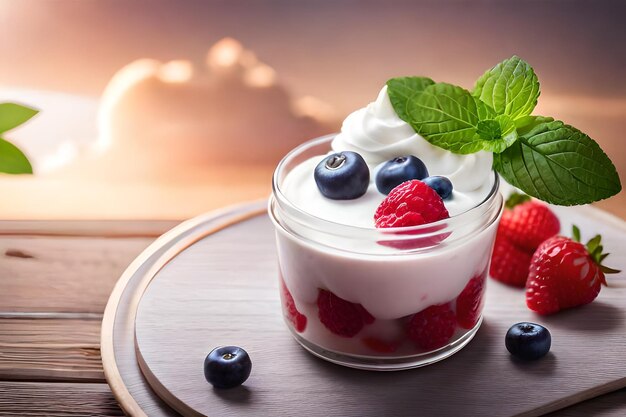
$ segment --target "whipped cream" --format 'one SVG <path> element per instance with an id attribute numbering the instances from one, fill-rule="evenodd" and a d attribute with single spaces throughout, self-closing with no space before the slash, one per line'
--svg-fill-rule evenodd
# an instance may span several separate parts
<path id="1" fill-rule="evenodd" d="M 317 164 L 328 155 L 321 155 L 310 158 L 297 166 L 287 175 L 282 186 L 285 196 L 297 207 L 317 217 L 338 223 L 361 227 L 374 227 L 374 214 L 378 206 L 386 196 L 380 193 L 374 184 L 379 165 L 397 156 L 415 155 L 424 162 L 430 175 L 440 175 L 448 177 L 453 185 L 452 197 L 443 201 L 451 217 L 458 215 L 477 205 L 487 197 L 493 186 L 494 178 L 492 171 L 492 153 L 482 152 L 466 155 L 459 155 L 437 147 L 431 144 L 415 132 L 410 125 L 398 117 L 389 99 L 386 85 L 380 92 L 376 100 L 365 107 L 350 114 L 343 123 L 341 131 L 333 140 L 331 145 L 334 152 L 351 151 L 359 153 L 365 160 L 370 168 L 370 184 L 364 196 L 353 200 L 332 200 L 325 197 L 320 193 L 315 182 L 313 173 Z"/>
<path id="2" fill-rule="evenodd" d="M 353 151 L 359 153 L 369 165 L 374 166 L 398 156 L 414 155 L 420 158 L 426 165 L 431 175 L 441 175 L 446 176 L 452 181 L 455 191 L 471 191 L 475 190 L 488 181 L 492 166 L 492 153 L 483 151 L 474 154 L 464 155 L 455 154 L 431 144 L 415 132 L 412 127 L 397 115 L 390 101 L 387 91 L 387 86 L 384 86 L 377 97 L 376 101 L 350 114 L 343 123 L 341 131 L 333 141 L 332 147 L 335 152 L 344 151 Z"/>

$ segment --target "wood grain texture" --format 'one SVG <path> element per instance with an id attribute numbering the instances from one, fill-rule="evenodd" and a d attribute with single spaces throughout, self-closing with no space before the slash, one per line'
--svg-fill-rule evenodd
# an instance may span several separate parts
<path id="1" fill-rule="evenodd" d="M 77 236 L 100 237 L 157 237 L 176 225 L 180 221 L 172 220 L 60 220 L 55 221 L 35 220 L 0 220 L 0 235 L 19 236 Z"/>
<path id="2" fill-rule="evenodd" d="M 596 417 L 624 417 L 626 414 L 626 389 L 622 389 L 614 392 L 597 397 L 549 414 L 548 417 L 587 417 L 591 416 Z"/>
<path id="3" fill-rule="evenodd" d="M 102 313 L 111 290 L 122 272 L 133 259 L 154 239 L 150 238 L 56 237 L 0 236 L 0 312 L 73 312 Z"/>
<path id="4" fill-rule="evenodd" d="M 119 407 L 109 388 L 106 384 L 74 383 L 14 382 L 0 381 L 0 417 L 31 416 L 69 417 L 82 416 L 124 416 L 123 411 Z"/>
<path id="5" fill-rule="evenodd" d="M 139 368 L 134 345 L 134 321 L 138 300 L 151 279 L 150 271 L 161 266 L 171 257 L 165 255 L 175 245 L 190 238 L 195 241 L 197 235 L 206 233 L 206 231 L 225 226 L 244 217 L 249 217 L 252 213 L 264 211 L 267 204 L 266 200 L 226 208 L 187 221 L 168 232 L 159 238 L 137 257 L 120 278 L 113 290 L 104 314 L 102 326 L 101 350 L 105 375 L 112 390 L 122 407 L 129 415 L 157 417 L 174 416 L 178 415 L 161 400 L 148 386 Z"/>
<path id="6" fill-rule="evenodd" d="M 20 319 L 0 319 L 0 380 L 71 381 L 87 382 L 92 381 L 104 382 L 100 352 L 100 321 L 91 319 Z"/>
<path id="7" fill-rule="evenodd" d="M 454 356 L 442 362 L 419 370 L 385 374 L 342 368 L 314 358 L 292 341 L 281 320 L 276 281 L 276 268 L 272 227 L 265 216 L 238 224 L 200 241 L 183 252 L 160 271 L 142 298 L 136 321 L 138 349 L 158 381 L 185 406 L 202 414 L 239 415 L 253 412 L 257 415 L 415 415 L 415 409 L 430 415 L 538 415 L 626 386 L 626 366 L 622 361 L 625 329 L 626 285 L 617 281 L 592 305 L 544 319 L 534 315 L 524 305 L 523 293 L 491 281 L 489 287 L 485 323 L 472 343 Z M 213 345 L 244 344 L 252 355 L 255 369 L 246 386 L 226 394 L 213 391 L 204 382 L 201 365 L 203 357 Z M 502 343 L 503 335 L 512 323 L 525 320 L 538 321 L 548 325 L 555 337 L 552 352 L 541 361 L 524 365 L 512 360 Z M 569 211 L 563 227 L 575 222 L 589 233 L 604 232 L 606 247 L 614 251 L 611 264 L 619 268 L 626 267 L 624 227 L 622 223 L 598 222 L 589 210 Z M 276 367 L 277 357 L 283 365 Z"/>

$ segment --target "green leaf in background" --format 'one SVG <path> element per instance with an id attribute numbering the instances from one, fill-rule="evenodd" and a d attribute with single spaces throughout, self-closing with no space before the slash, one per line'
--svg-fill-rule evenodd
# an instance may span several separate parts
<path id="1" fill-rule="evenodd" d="M 0 133 L 2 133 L 12 129 L 26 122 L 38 113 L 38 110 L 14 103 L 0 103 Z"/>
<path id="2" fill-rule="evenodd" d="M 0 139 L 0 172 L 11 174 L 32 174 L 32 167 L 26 156 L 15 146 L 9 142 L 1 138 Z"/>
<path id="3" fill-rule="evenodd" d="M 421 135 L 432 144 L 455 153 L 466 154 L 476 152 L 483 149 L 483 142 L 477 134 L 478 121 L 495 118 L 495 114 L 491 108 L 475 98 L 466 90 L 460 87 L 445 83 L 437 83 L 427 87 L 420 93 L 409 98 L 406 106 L 408 117 L 408 122 L 417 133 Z"/>
<path id="4" fill-rule="evenodd" d="M 395 111 L 401 119 L 408 122 L 409 118 L 407 112 L 407 103 L 410 98 L 415 95 L 422 92 L 428 86 L 435 83 L 432 79 L 424 77 L 400 77 L 396 78 L 393 78 L 387 81 L 388 91 L 388 95 Z"/>
<path id="5" fill-rule="evenodd" d="M 505 114 L 514 119 L 529 115 L 536 105 L 540 92 L 540 86 L 536 75 L 530 65 L 517 56 L 513 56 L 497 65 L 483 74 L 477 81 L 472 94 L 494 109 L 497 114 Z"/>
<path id="6" fill-rule="evenodd" d="M 513 145 L 500 154 L 494 154 L 494 169 L 508 182 L 530 195 L 550 203 L 561 205 L 572 205 L 585 204 L 607 198 L 618 193 L 621 189 L 621 184 L 614 165 L 595 141 L 585 134 L 570 126 L 558 121 L 544 121 L 538 118 L 535 124 L 530 124 L 525 127 L 524 132 Z"/>

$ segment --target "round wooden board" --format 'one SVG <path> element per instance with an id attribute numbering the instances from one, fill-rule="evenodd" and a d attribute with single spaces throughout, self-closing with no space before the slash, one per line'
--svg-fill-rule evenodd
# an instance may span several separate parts
<path id="1" fill-rule="evenodd" d="M 241 220 L 265 212 L 267 205 L 267 200 L 257 202 L 242 204 L 211 212 L 187 221 L 174 228 L 156 240 L 130 264 L 115 286 L 108 301 L 103 318 L 101 336 L 101 351 L 104 373 L 113 393 L 126 414 L 133 416 L 168 417 L 180 415 L 165 404 L 152 390 L 141 373 L 135 352 L 135 319 L 137 306 L 142 295 L 154 276 L 154 272 L 171 260 L 171 249 L 183 242 L 192 242 L 202 236 Z"/>
<path id="2" fill-rule="evenodd" d="M 623 362 L 626 301 L 626 283 L 604 290 L 592 305 L 548 318 L 536 317 L 524 307 L 523 293 L 491 281 L 489 286 L 485 322 L 473 342 L 450 359 L 422 369 L 392 373 L 367 372 L 344 368 L 324 362 L 305 352 L 291 337 L 282 322 L 277 286 L 277 271 L 272 226 L 264 212 L 264 202 L 189 221 L 162 237 L 134 262 L 117 286 L 108 305 L 103 326 L 103 360 L 107 378 L 126 412 L 135 415 L 168 416 L 177 414 L 164 405 L 160 397 L 184 415 L 490 415 L 543 414 L 626 385 L 626 366 Z M 244 386 L 228 391 L 213 390 L 203 379 L 202 360 L 213 346 L 235 343 L 246 348 L 253 359 L 253 373 Z M 524 365 L 512 360 L 502 345 L 504 332 L 512 323 L 524 320 L 540 321 L 550 327 L 554 338 L 552 353 L 541 361 Z M 614 250 L 611 265 L 622 269 L 626 267 L 624 222 L 590 208 L 558 209 L 565 230 L 574 222 L 590 233 L 603 232 L 606 247 Z M 150 384 L 159 397 L 154 395 L 139 372 L 138 360 Z"/>

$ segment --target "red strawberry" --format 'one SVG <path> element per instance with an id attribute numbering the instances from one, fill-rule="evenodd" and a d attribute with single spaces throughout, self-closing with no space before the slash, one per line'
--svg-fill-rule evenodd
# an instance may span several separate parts
<path id="1" fill-rule="evenodd" d="M 307 322 L 307 317 L 299 312 L 295 306 L 295 302 L 291 294 L 287 288 L 282 278 L 280 279 L 281 284 L 283 299 L 284 306 L 284 310 L 286 314 L 286 318 L 291 322 L 296 331 L 301 333 L 305 330 Z"/>
<path id="2" fill-rule="evenodd" d="M 456 311 L 457 321 L 460 327 L 467 329 L 473 328 L 477 323 L 481 315 L 483 304 L 483 297 L 485 289 L 486 271 L 472 278 L 467 284 L 456 300 Z"/>
<path id="3" fill-rule="evenodd" d="M 457 319 L 449 304 L 433 305 L 417 313 L 410 318 L 408 325 L 408 337 L 419 347 L 426 350 L 431 350 L 439 348 L 445 345 L 450 339 L 455 332 Z"/>
<path id="4" fill-rule="evenodd" d="M 490 268 L 490 274 L 493 278 L 506 284 L 521 287 L 525 286 L 528 275 L 532 253 L 527 252 L 518 248 L 498 231 L 495 242 Z"/>
<path id="5" fill-rule="evenodd" d="M 601 239 L 599 235 L 590 240 L 586 247 L 580 243 L 580 231 L 574 226 L 574 240 L 560 236 L 553 237 L 542 243 L 533 256 L 526 286 L 526 297 L 527 305 L 531 310 L 544 315 L 555 313 L 562 310 L 590 303 L 596 298 L 600 291 L 602 284 L 606 285 L 605 274 L 620 272 L 601 265 L 601 261 L 609 254 L 602 254 Z"/>
<path id="6" fill-rule="evenodd" d="M 550 209 L 547 205 L 534 200 L 530 200 L 530 197 L 518 194 L 514 194 L 506 201 L 506 207 L 509 209 L 504 211 L 499 225 L 498 233 L 507 239 L 520 249 L 532 252 L 545 240 L 557 234 L 560 229 L 560 223 L 557 217 Z"/>
<path id="7" fill-rule="evenodd" d="M 421 181 L 417 180 L 411 180 L 403 183 L 394 188 L 382 202 L 377 209 L 374 216 L 376 228 L 405 227 L 419 225 L 433 222 L 444 219 L 449 218 L 449 214 L 444 205 L 443 201 L 436 191 Z"/>
<path id="8" fill-rule="evenodd" d="M 359 304 L 352 303 L 337 296 L 331 292 L 320 288 L 317 300 L 319 319 L 330 331 L 338 335 L 346 337 L 353 337 L 367 324 L 373 323 L 375 319 L 364 307 Z"/>
<path id="9" fill-rule="evenodd" d="M 548 238 L 557 234 L 560 228 L 560 223 L 557 217 L 545 204 L 532 200 L 526 195 L 514 193 L 507 200 L 505 209 L 498 227 L 490 269 L 490 274 L 493 278 L 509 285 L 524 287 L 529 270 L 531 257 L 539 244 Z"/>

